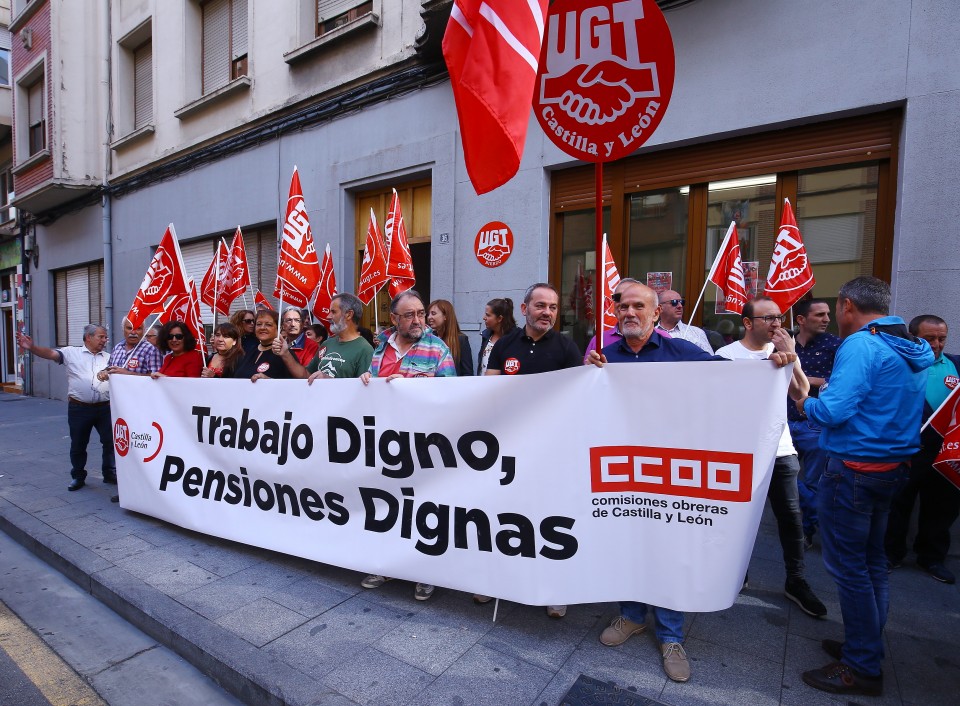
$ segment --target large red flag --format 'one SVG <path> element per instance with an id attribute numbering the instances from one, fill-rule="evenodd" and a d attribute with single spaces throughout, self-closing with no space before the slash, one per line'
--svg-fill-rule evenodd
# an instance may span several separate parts
<path id="1" fill-rule="evenodd" d="M 394 188 L 390 206 L 385 223 L 384 233 L 387 252 L 387 275 L 391 278 L 388 291 L 391 298 L 404 291 L 411 289 L 415 283 L 415 276 L 399 197 L 397 192 Z"/>
<path id="2" fill-rule="evenodd" d="M 194 336 L 205 358 L 207 349 L 205 331 L 200 310 L 200 302 L 192 277 L 188 282 L 188 291 L 177 295 L 160 314 L 157 322 L 163 324 L 173 321 L 182 321 Z"/>
<path id="3" fill-rule="evenodd" d="M 735 221 L 732 221 L 729 227 L 717 256 L 707 278 L 719 287 L 725 299 L 725 310 L 729 313 L 742 314 L 743 307 L 747 300 L 743 267 L 741 258 L 739 240 Z"/>
<path id="4" fill-rule="evenodd" d="M 382 235 L 379 229 L 373 209 L 371 209 L 357 295 L 365 305 L 369 304 L 376 294 L 389 279 L 387 272 L 387 265 Z"/>
<path id="5" fill-rule="evenodd" d="M 960 385 L 957 385 L 932 415 L 925 426 L 929 425 L 939 434 L 944 437 L 960 425 Z"/>
<path id="6" fill-rule="evenodd" d="M 932 466 L 949 481 L 960 489 L 960 423 L 951 428 L 944 437 L 941 449 Z"/>
<path id="7" fill-rule="evenodd" d="M 225 286 L 227 282 L 228 268 L 228 252 L 225 242 L 221 239 L 218 245 L 217 252 L 201 282 L 200 295 L 200 300 L 216 312 L 225 315 L 229 313 L 230 302 L 225 299 Z"/>
<path id="8" fill-rule="evenodd" d="M 336 281 L 333 260 L 329 242 L 325 248 L 324 256 L 321 265 L 321 275 L 312 312 L 315 317 L 327 327 L 330 322 L 330 308 L 333 298 L 337 293 Z"/>
<path id="9" fill-rule="evenodd" d="M 320 274 L 320 269 L 305 205 L 297 168 L 294 167 L 289 193 L 278 262 L 278 269 L 274 295 L 284 302 L 300 308 L 306 307 L 310 297 L 316 289 Z"/>
<path id="10" fill-rule="evenodd" d="M 785 198 L 781 219 L 781 224 L 775 244 L 767 277 L 764 294 L 774 300 L 784 313 L 816 284 L 812 270 L 790 202 Z"/>
<path id="11" fill-rule="evenodd" d="M 477 193 L 486 193 L 509 181 L 517 172 L 523 152 L 544 31 L 548 0 L 455 0 L 442 44 L 443 54 L 449 70 L 458 116 L 467 172 Z"/>
<path id="12" fill-rule="evenodd" d="M 620 280 L 620 276 L 605 234 L 603 240 L 602 279 L 603 283 L 603 325 L 604 331 L 614 329 L 617 325 L 617 320 L 614 312 L 613 293 Z"/>
<path id="13" fill-rule="evenodd" d="M 262 309 L 273 310 L 273 308 L 269 301 L 262 293 L 259 289 L 256 289 L 254 296 L 255 308 L 259 310 Z"/>
<path id="14" fill-rule="evenodd" d="M 230 249 L 227 267 L 225 291 L 224 295 L 229 305 L 237 298 L 241 296 L 252 286 L 247 261 L 244 244 L 240 227 L 238 226 Z"/>
<path id="15" fill-rule="evenodd" d="M 170 296 L 188 293 L 187 278 L 173 224 L 171 223 L 167 228 L 150 263 L 127 317 L 135 329 L 140 327 L 150 314 L 162 309 Z"/>

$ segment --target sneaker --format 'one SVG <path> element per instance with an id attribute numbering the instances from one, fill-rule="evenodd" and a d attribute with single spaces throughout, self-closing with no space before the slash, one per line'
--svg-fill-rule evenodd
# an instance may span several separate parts
<path id="1" fill-rule="evenodd" d="M 941 563 L 937 562 L 926 564 L 922 564 L 918 562 L 919 566 L 928 573 L 931 577 L 940 582 L 951 585 L 956 583 L 955 575 Z"/>
<path id="2" fill-rule="evenodd" d="M 432 595 L 435 588 L 433 585 L 422 583 L 416 583 L 415 592 L 414 596 L 416 600 L 421 601 L 428 600 Z"/>
<path id="3" fill-rule="evenodd" d="M 369 589 L 373 589 L 381 587 L 385 583 L 393 579 L 380 575 L 369 575 L 359 584 L 364 588 Z"/>
<path id="4" fill-rule="evenodd" d="M 473 600 L 475 604 L 480 605 L 488 603 L 493 600 L 493 596 L 487 596 L 479 594 L 473 594 Z"/>
<path id="5" fill-rule="evenodd" d="M 680 643 L 672 642 L 661 644 L 664 671 L 670 679 L 676 682 L 685 682 L 689 680 L 690 676 L 690 666 L 685 651 Z"/>
<path id="6" fill-rule="evenodd" d="M 636 623 L 622 616 L 618 616 L 612 622 L 601 634 L 599 639 L 602 644 L 609 646 L 618 646 L 626 642 L 631 637 L 643 633 L 647 627 L 646 623 Z"/>
<path id="7" fill-rule="evenodd" d="M 785 596 L 799 606 L 804 612 L 813 617 L 822 618 L 827 615 L 827 609 L 823 603 L 816 597 L 809 585 L 803 578 L 791 578 L 786 581 L 785 588 Z"/>
<path id="8" fill-rule="evenodd" d="M 547 614 L 550 618 L 559 619 L 564 617 L 566 613 L 567 607 L 566 605 L 550 605 L 552 606 L 547 606 L 546 611 Z"/>
<path id="9" fill-rule="evenodd" d="M 851 667 L 839 662 L 834 662 L 822 668 L 804 672 L 802 676 L 803 680 L 807 685 L 826 692 L 839 694 L 852 695 L 881 696 L 883 689 L 883 677 L 862 675 L 854 671 Z"/>

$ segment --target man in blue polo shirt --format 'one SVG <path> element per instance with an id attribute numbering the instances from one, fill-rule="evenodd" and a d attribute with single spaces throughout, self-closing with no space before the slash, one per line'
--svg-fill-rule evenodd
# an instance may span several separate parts
<path id="1" fill-rule="evenodd" d="M 661 310 L 655 290 L 637 282 L 614 294 L 615 308 L 619 329 L 623 335 L 622 339 L 602 349 L 602 353 L 592 351 L 588 361 L 601 368 L 605 363 L 638 362 L 664 362 L 726 360 L 721 357 L 709 354 L 689 341 L 661 336 L 655 329 L 655 322 L 660 318 Z M 672 681 L 687 682 L 690 676 L 690 667 L 683 645 L 684 612 L 632 601 L 620 602 L 621 614 L 601 633 L 600 640 L 603 645 L 617 646 L 646 630 L 646 616 L 648 609 L 653 613 L 657 638 L 660 644 L 664 671 Z M 775 351 L 768 357 L 781 367 L 796 360 L 796 353 Z"/>

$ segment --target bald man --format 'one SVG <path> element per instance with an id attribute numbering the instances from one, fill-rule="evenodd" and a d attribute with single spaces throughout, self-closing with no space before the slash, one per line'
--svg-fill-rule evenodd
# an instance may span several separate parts
<path id="1" fill-rule="evenodd" d="M 714 351 L 708 340 L 707 335 L 701 328 L 683 323 L 682 319 L 685 301 L 676 290 L 665 290 L 659 294 L 658 301 L 661 308 L 661 316 L 657 328 L 658 332 L 667 334 L 672 338 L 686 340 L 694 344 L 705 352 L 712 355 Z"/>

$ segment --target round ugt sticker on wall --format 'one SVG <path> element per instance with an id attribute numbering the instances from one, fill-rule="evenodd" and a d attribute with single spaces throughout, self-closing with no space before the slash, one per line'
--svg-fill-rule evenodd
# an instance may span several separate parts
<path id="1" fill-rule="evenodd" d="M 492 221 L 481 227 L 475 239 L 474 251 L 477 259 L 484 267 L 493 268 L 498 267 L 506 261 L 512 252 L 514 240 L 512 230 L 505 224 L 498 221 Z"/>

